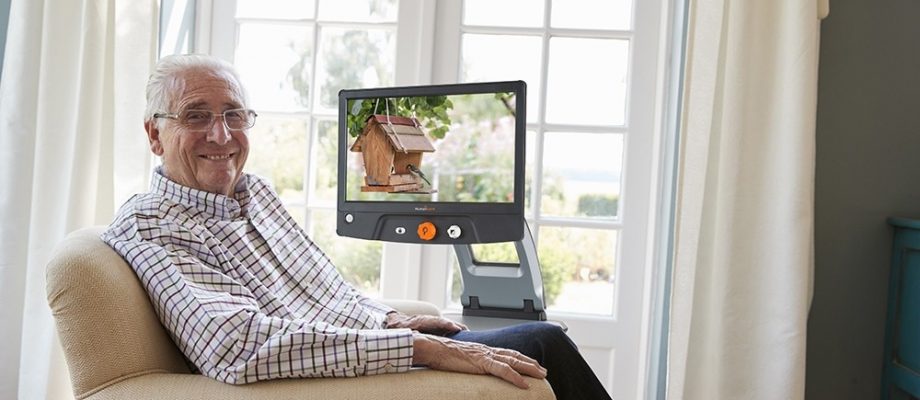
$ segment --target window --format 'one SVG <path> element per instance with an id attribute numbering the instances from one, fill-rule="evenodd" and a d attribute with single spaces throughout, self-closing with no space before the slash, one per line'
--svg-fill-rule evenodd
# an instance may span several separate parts
<path id="1" fill-rule="evenodd" d="M 537 241 L 548 307 L 556 311 L 609 315 L 613 313 L 614 287 L 619 232 L 622 228 L 619 216 L 625 137 L 628 131 L 625 118 L 630 44 L 629 18 L 606 18 L 588 22 L 593 31 L 570 29 L 585 26 L 572 20 L 600 15 L 629 16 L 629 1 L 582 4 L 580 8 L 572 8 L 573 2 L 555 2 L 550 13 L 541 2 L 467 0 L 464 4 L 460 26 L 458 80 L 464 82 L 491 80 L 525 79 L 529 83 L 528 106 L 527 218 Z M 451 303 L 460 301 L 454 292 Z M 586 64 L 585 54 L 593 55 Z M 496 15 L 509 16 L 496 19 Z"/>
<path id="2" fill-rule="evenodd" d="M 656 191 L 664 72 L 663 1 L 609 0 L 342 0 L 226 1 L 198 0 L 195 50 L 228 59 L 238 67 L 260 119 L 252 134 L 252 149 L 248 169 L 271 180 L 291 212 L 352 283 L 369 294 L 429 300 L 449 312 L 459 312 L 456 258 L 448 247 L 380 243 L 337 237 L 334 231 L 337 132 L 336 121 L 337 90 L 345 88 L 523 79 L 528 83 L 526 220 L 537 241 L 550 319 L 563 320 L 591 366 L 616 398 L 635 398 L 643 395 L 646 342 L 642 332 L 649 328 L 650 227 L 654 226 Z M 498 261 L 514 261 L 512 245 L 474 246 L 476 257 Z"/>
<path id="3" fill-rule="evenodd" d="M 380 260 L 383 247 L 381 243 L 336 237 L 334 230 L 334 215 L 336 200 L 336 176 L 338 136 L 336 119 L 338 90 L 343 88 L 393 85 L 395 76 L 395 46 L 397 1 L 273 1 L 239 0 L 235 2 L 214 2 L 214 11 L 221 15 L 232 15 L 231 20 L 214 21 L 218 29 L 222 24 L 232 28 L 211 37 L 235 37 L 234 43 L 220 43 L 215 49 L 229 48 L 230 52 L 214 53 L 235 63 L 248 90 L 253 108 L 260 112 L 260 121 L 251 131 L 251 154 L 246 169 L 270 180 L 290 212 L 354 285 L 373 297 L 380 292 Z"/>

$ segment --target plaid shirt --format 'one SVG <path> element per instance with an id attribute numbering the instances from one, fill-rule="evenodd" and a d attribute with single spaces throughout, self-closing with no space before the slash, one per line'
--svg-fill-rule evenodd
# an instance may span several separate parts
<path id="1" fill-rule="evenodd" d="M 153 175 L 150 193 L 136 195 L 126 202 L 102 238 L 132 266 L 147 292 L 161 321 L 185 356 L 205 375 L 226 383 L 241 384 L 268 379 L 298 377 L 345 377 L 407 371 L 411 366 L 413 354 L 412 332 L 407 329 L 384 330 L 385 314 L 393 310 L 362 296 L 342 278 L 325 254 L 312 242 L 287 213 L 274 191 L 260 178 L 247 174 L 242 177 L 233 198 L 185 187 L 168 180 L 159 168 Z"/>

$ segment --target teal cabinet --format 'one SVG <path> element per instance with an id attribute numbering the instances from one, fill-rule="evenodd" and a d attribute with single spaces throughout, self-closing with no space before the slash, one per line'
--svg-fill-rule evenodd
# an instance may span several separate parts
<path id="1" fill-rule="evenodd" d="M 888 223 L 894 227 L 893 249 L 891 259 L 885 345 L 881 395 L 881 399 L 902 398 L 920 398 L 920 220 L 897 218 L 889 218 Z"/>

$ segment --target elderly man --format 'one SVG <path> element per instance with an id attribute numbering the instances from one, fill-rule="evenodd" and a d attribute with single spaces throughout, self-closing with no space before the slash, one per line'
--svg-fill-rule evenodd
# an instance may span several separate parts
<path id="1" fill-rule="evenodd" d="M 231 65 L 208 56 L 168 56 L 159 62 L 147 85 L 147 107 L 144 124 L 152 152 L 162 158 L 162 165 L 154 171 L 150 192 L 136 195 L 126 202 L 102 238 L 131 264 L 149 295 L 159 317 L 182 352 L 201 373 L 226 383 L 241 384 L 269 379 L 299 377 L 343 377 L 407 371 L 413 365 L 460 372 L 494 375 L 522 388 L 528 387 L 522 375 L 548 379 L 558 398 L 610 398 L 570 340 L 558 327 L 543 323 L 525 324 L 497 331 L 469 332 L 465 327 L 442 317 L 409 317 L 361 295 L 343 279 L 326 256 L 295 223 L 265 180 L 243 172 L 249 149 L 248 130 L 255 123 L 256 113 L 247 108 L 245 91 Z"/>

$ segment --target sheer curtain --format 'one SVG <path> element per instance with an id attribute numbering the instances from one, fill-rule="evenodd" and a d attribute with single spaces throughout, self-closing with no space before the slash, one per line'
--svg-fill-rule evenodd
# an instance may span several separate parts
<path id="1" fill-rule="evenodd" d="M 820 19 L 827 10 L 827 3 L 796 0 L 747 1 L 717 0 L 690 0 L 677 210 L 677 222 L 667 389 L 669 399 L 795 399 L 804 397 L 806 325 L 812 292 L 813 254 L 813 206 L 818 52 Z"/>
<path id="2" fill-rule="evenodd" d="M 150 161 L 142 125 L 144 81 L 155 58 L 157 0 L 118 2 L 114 0 L 12 0 L 0 94 L 0 270 L 0 399 L 66 398 L 72 396 L 69 381 L 45 295 L 44 270 L 53 248 L 69 232 L 85 226 L 109 223 L 116 208 L 130 193 L 144 190 L 144 178 L 124 181 L 123 176 L 145 176 Z"/>

